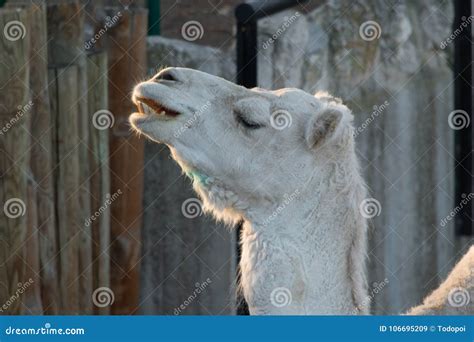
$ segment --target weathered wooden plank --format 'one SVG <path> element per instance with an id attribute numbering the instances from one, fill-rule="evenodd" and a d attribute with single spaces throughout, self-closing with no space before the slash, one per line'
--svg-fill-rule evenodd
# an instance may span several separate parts
<path id="1" fill-rule="evenodd" d="M 26 63 L 29 53 L 28 39 L 24 39 L 26 35 L 27 19 L 27 12 L 14 9 L 2 9 L 2 26 L 5 32 L 1 38 L 1 59 L 0 67 L 2 82 L 0 85 L 0 104 L 3 106 L 2 111 L 9 114 L 16 113 L 19 105 L 25 105 L 29 96 L 28 88 L 29 78 L 29 69 Z"/>
<path id="2" fill-rule="evenodd" d="M 39 315 L 43 314 L 43 309 L 41 295 L 40 262 L 38 228 L 38 206 L 36 192 L 37 187 L 31 175 L 28 180 L 27 189 L 27 206 L 28 210 L 26 214 L 27 218 L 27 233 L 24 245 L 25 255 L 25 262 L 26 262 L 24 282 L 18 285 L 19 288 L 25 288 L 21 301 L 22 303 L 22 314 L 33 315 Z"/>
<path id="3" fill-rule="evenodd" d="M 79 96 L 76 100 L 78 113 L 76 118 L 77 122 L 79 143 L 77 147 L 79 158 L 79 181 L 77 190 L 79 195 L 78 217 L 82 224 L 79 234 L 78 256 L 79 262 L 79 278 L 78 278 L 80 294 L 79 303 L 82 314 L 92 314 L 92 284 L 93 280 L 91 262 L 92 264 L 92 246 L 90 226 L 85 225 L 91 214 L 90 208 L 89 157 L 87 148 L 89 139 L 89 125 L 87 107 L 87 79 L 86 60 L 84 46 L 84 15 L 83 6 L 79 0 L 69 0 L 48 5 L 48 59 L 50 64 L 61 64 L 77 66 L 78 77 L 77 82 Z"/>
<path id="4" fill-rule="evenodd" d="M 41 282 L 43 306 L 46 314 L 56 314 L 59 305 L 58 276 L 56 257 L 57 253 L 57 244 L 55 224 L 54 199 L 52 149 L 52 135 L 48 89 L 47 60 L 47 39 L 46 8 L 43 1 L 17 0 L 9 0 L 8 6 L 19 6 L 28 8 L 30 45 L 29 67 L 31 71 L 30 76 L 30 88 L 32 99 L 30 132 L 32 139 L 30 164 L 33 178 L 35 182 L 35 192 L 37 207 L 38 221 L 37 225 L 39 242 L 39 251 Z"/>
<path id="5" fill-rule="evenodd" d="M 53 133 L 53 146 L 55 167 L 54 171 L 58 242 L 60 247 L 59 252 L 60 311 L 61 314 L 71 314 L 79 312 L 79 277 L 79 247 L 81 230 L 84 225 L 78 210 L 80 202 L 79 193 L 79 131 L 77 118 L 78 114 L 78 69 L 74 66 L 67 67 L 49 68 L 49 88 L 51 107 Z"/>
<path id="6" fill-rule="evenodd" d="M 0 310 L 15 314 L 20 314 L 21 300 L 11 298 L 17 293 L 18 284 L 25 281 L 25 270 L 26 264 L 24 252 L 27 233 L 27 218 L 25 214 L 27 209 L 27 178 L 29 159 L 29 136 L 27 132 L 29 125 L 30 116 L 27 110 L 23 111 L 23 107 L 30 101 L 29 92 L 29 76 L 30 72 L 27 62 L 29 56 L 28 37 L 27 39 L 28 16 L 26 11 L 13 9 L 0 9 L 0 25 L 3 29 L 3 33 L 0 37 L 0 178 L 0 203 L 2 210 L 0 217 L 0 301 L 1 305 Z"/>
<path id="7" fill-rule="evenodd" d="M 47 23 L 48 45 L 48 60 L 49 64 L 78 64 L 83 62 L 84 53 L 83 48 L 83 38 L 84 16 L 80 2 L 77 0 L 67 0 L 58 2 L 52 4 L 48 2 L 47 11 Z"/>
<path id="8" fill-rule="evenodd" d="M 110 258 L 109 254 L 110 236 L 110 177 L 108 161 L 109 156 L 108 135 L 108 131 L 103 129 L 97 123 L 101 115 L 107 117 L 108 99 L 107 56 L 105 52 L 90 54 L 87 59 L 88 85 L 88 100 L 90 131 L 89 159 L 91 171 L 90 186 L 91 204 L 92 212 L 90 224 L 92 230 L 92 234 L 93 285 L 94 289 L 101 287 L 106 287 L 110 288 Z M 93 312 L 103 314 L 108 314 L 110 310 L 109 306 L 103 307 L 95 307 Z"/>
<path id="9" fill-rule="evenodd" d="M 111 285 L 115 295 L 115 302 L 111 311 L 116 314 L 125 314 L 134 312 L 137 308 L 139 295 L 140 237 L 142 208 L 143 166 L 143 141 L 138 139 L 135 135 L 131 135 L 127 119 L 133 108 L 130 96 L 131 91 L 137 80 L 142 79 L 145 74 L 146 62 L 147 11 L 138 9 L 125 11 L 121 8 L 107 8 L 107 14 L 112 17 L 121 11 L 122 15 L 116 26 L 109 30 L 110 39 L 108 43 L 109 61 L 109 95 L 110 109 L 115 117 L 115 122 L 110 135 L 110 167 L 113 176 L 111 180 L 111 194 L 119 190 L 124 193 L 113 203 L 111 217 L 111 237 L 112 241 L 111 254 L 112 263 L 111 268 Z"/>

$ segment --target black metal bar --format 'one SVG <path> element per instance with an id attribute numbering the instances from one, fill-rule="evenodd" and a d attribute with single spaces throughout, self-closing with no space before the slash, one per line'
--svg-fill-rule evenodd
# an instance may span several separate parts
<path id="1" fill-rule="evenodd" d="M 266 17 L 294 6 L 307 2 L 309 0 L 254 0 L 252 1 L 248 1 L 237 6 L 235 11 L 235 15 L 238 22 L 243 22 L 243 23 L 251 21 L 255 22 L 262 18 Z"/>
<path id="2" fill-rule="evenodd" d="M 455 90 L 454 101 L 455 110 L 467 112 L 467 117 L 464 122 L 471 122 L 468 126 L 455 131 L 455 149 L 454 153 L 456 161 L 455 172 L 455 206 L 461 209 L 455 217 L 455 230 L 457 235 L 473 235 L 473 211 L 472 200 L 465 197 L 473 192 L 472 184 L 473 170 L 472 146 L 473 140 L 472 129 L 473 125 L 472 108 L 472 86 L 473 82 L 472 77 L 472 60 L 473 54 L 472 50 L 471 23 L 470 16 L 472 15 L 471 0 L 454 0 L 455 17 L 453 25 L 453 32 L 462 29 L 462 32 L 454 39 L 454 88 Z"/>
<path id="3" fill-rule="evenodd" d="M 256 87 L 257 85 L 257 22 L 253 21 L 245 23 L 237 21 L 237 26 L 237 79 L 237 83 L 248 88 Z"/>
<path id="4" fill-rule="evenodd" d="M 235 15 L 237 23 L 237 83 L 248 88 L 257 87 L 257 56 L 258 52 L 257 43 L 257 23 L 259 19 L 263 18 L 294 6 L 306 3 L 309 0 L 255 0 L 245 2 L 237 6 L 235 10 Z"/>
<path id="5" fill-rule="evenodd" d="M 286 9 L 307 2 L 308 0 L 256 0 L 252 1 L 248 1 L 237 6 L 235 10 L 235 15 L 237 23 L 237 83 L 248 88 L 257 87 L 257 57 L 258 53 L 257 40 L 257 36 L 258 32 L 257 27 L 258 20 Z M 243 297 L 239 296 L 237 312 L 238 315 L 249 315 L 248 305 Z M 240 223 L 237 228 L 237 254 L 238 262 L 240 261 L 241 251 L 239 242 L 242 229 L 242 224 Z"/>

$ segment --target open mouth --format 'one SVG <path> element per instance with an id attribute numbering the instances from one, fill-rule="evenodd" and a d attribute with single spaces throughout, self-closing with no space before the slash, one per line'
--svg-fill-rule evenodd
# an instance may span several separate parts
<path id="1" fill-rule="evenodd" d="M 168 108 L 162 105 L 151 99 L 147 98 L 136 98 L 136 103 L 138 110 L 140 114 L 152 115 L 156 115 L 164 117 L 169 116 L 173 117 L 179 115 L 179 113 Z"/>

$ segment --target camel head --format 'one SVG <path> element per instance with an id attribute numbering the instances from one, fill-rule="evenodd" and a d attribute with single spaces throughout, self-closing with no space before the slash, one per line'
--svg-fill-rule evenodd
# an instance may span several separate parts
<path id="1" fill-rule="evenodd" d="M 186 174 L 192 178 L 195 189 L 203 199 L 204 207 L 213 211 L 217 217 L 232 221 L 251 214 L 248 209 L 279 202 L 297 189 L 304 190 L 305 184 L 329 178 L 329 163 L 346 157 L 344 151 L 353 148 L 352 128 L 350 111 L 336 99 L 326 94 L 311 95 L 298 89 L 285 89 L 269 91 L 258 88 L 248 89 L 212 75 L 186 68 L 166 68 L 151 79 L 136 86 L 133 93 L 133 100 L 140 111 L 129 116 L 132 127 L 152 140 L 168 145 L 174 158 Z"/>

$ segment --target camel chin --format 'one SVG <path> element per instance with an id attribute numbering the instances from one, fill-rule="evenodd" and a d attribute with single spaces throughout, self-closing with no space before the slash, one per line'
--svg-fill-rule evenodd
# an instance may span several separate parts
<path id="1" fill-rule="evenodd" d="M 367 251 L 367 221 L 360 211 L 360 204 L 368 197 L 355 152 L 351 111 L 339 100 L 326 93 L 309 94 L 299 89 L 289 88 L 271 91 L 258 88 L 248 89 L 218 77 L 195 70 L 183 68 L 166 68 L 149 80 L 138 84 L 133 91 L 133 100 L 139 111 L 130 116 L 130 123 L 135 130 L 152 140 L 169 146 L 173 157 L 193 182 L 194 188 L 203 201 L 205 209 L 217 218 L 232 224 L 243 220 L 240 288 L 248 303 L 251 314 L 315 314 L 335 314 L 339 315 L 368 314 L 370 305 L 367 286 L 365 262 Z"/>

